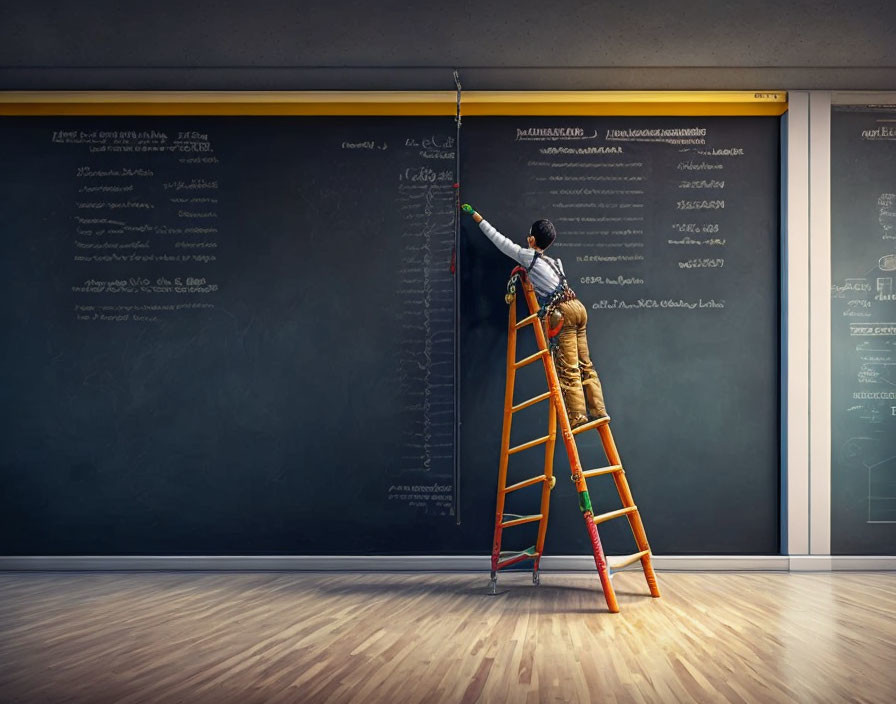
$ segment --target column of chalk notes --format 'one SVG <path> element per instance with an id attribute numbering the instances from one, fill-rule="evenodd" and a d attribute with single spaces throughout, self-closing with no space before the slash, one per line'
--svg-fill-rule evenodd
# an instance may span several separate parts
<path id="1" fill-rule="evenodd" d="M 453 254 L 455 226 L 455 137 L 435 134 L 422 137 L 407 137 L 400 146 L 403 162 L 396 179 L 396 203 L 401 223 L 396 299 L 400 309 L 401 331 L 401 355 L 398 382 L 403 396 L 408 399 L 401 421 L 404 442 L 397 468 L 398 481 L 388 486 L 388 498 L 434 515 L 454 515 L 454 340 L 455 336 Z"/>
<path id="2" fill-rule="evenodd" d="M 706 146 L 707 129 L 699 126 L 691 128 L 647 129 L 608 129 L 606 133 L 578 128 L 574 134 L 560 135 L 555 129 L 518 129 L 517 141 L 532 143 L 531 158 L 526 162 L 532 188 L 526 195 L 549 211 L 560 235 L 553 252 L 563 260 L 573 285 L 594 310 L 645 309 L 711 310 L 725 308 L 725 299 L 707 272 L 725 268 L 728 238 L 716 213 L 726 208 L 725 167 L 744 153 L 742 148 L 715 148 Z M 682 274 L 700 269 L 701 284 L 684 295 L 675 274 Z M 674 186 L 675 201 L 669 202 L 669 184 Z M 660 276 L 669 282 L 660 284 Z"/>
<path id="3" fill-rule="evenodd" d="M 219 237 L 218 160 L 213 143 L 205 132 L 170 130 L 59 130 L 52 130 L 52 144 L 66 150 L 70 162 L 74 151 L 78 165 L 70 175 L 73 183 L 70 242 L 73 263 L 71 289 L 74 295 L 73 316 L 86 323 L 105 324 L 136 322 L 156 322 L 173 314 L 214 309 L 220 284 L 213 275 L 220 245 Z"/>

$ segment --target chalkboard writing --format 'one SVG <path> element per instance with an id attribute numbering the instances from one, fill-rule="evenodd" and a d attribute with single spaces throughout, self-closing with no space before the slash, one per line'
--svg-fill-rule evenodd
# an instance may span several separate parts
<path id="1" fill-rule="evenodd" d="M 52 130 L 51 141 L 67 154 L 79 156 L 79 165 L 73 171 L 75 197 L 71 205 L 74 310 L 76 320 L 89 323 L 159 322 L 163 316 L 213 310 L 220 293 L 214 265 L 219 247 L 219 184 L 220 164 L 207 133 L 192 131 L 165 132 L 154 130 L 87 130 Z M 104 270 L 123 275 L 112 278 L 87 274 L 97 264 L 111 265 Z M 154 268 L 153 276 L 145 276 L 147 266 Z"/>
<path id="2" fill-rule="evenodd" d="M 893 283 L 896 278 L 896 111 L 891 109 L 836 107 L 832 114 L 831 170 L 832 342 L 832 405 L 831 550 L 839 554 L 890 554 L 896 541 L 896 293 Z"/>
<path id="3" fill-rule="evenodd" d="M 420 139 L 405 139 L 404 149 L 420 158 L 426 166 L 408 167 L 399 174 L 397 208 L 402 217 L 401 250 L 397 297 L 401 311 L 401 362 L 399 383 L 403 397 L 407 399 L 400 420 L 405 448 L 397 461 L 402 479 L 388 487 L 388 500 L 426 509 L 431 514 L 454 515 L 453 477 L 454 447 L 454 315 L 453 303 L 454 278 L 449 267 L 454 247 L 455 202 L 454 183 L 455 138 L 435 135 Z"/>
<path id="4" fill-rule="evenodd" d="M 775 553 L 778 549 L 778 122 L 760 118 L 469 118 L 463 127 L 464 197 L 504 234 L 525 246 L 525 235 L 534 219 L 549 218 L 559 233 L 548 254 L 561 260 L 572 287 L 589 311 L 590 350 L 603 383 L 615 435 L 654 550 L 660 553 Z M 504 306 L 501 295 L 512 262 L 498 252 L 468 220 L 464 228 L 463 368 L 480 379 L 501 379 Z M 464 434 L 465 455 L 496 457 L 501 419 L 502 387 L 497 382 L 462 398 L 465 425 L 476 429 Z M 570 482 L 560 482 L 554 493 L 547 549 L 550 553 L 580 553 L 588 549 Z M 608 551 L 622 553 L 632 548 L 627 525 L 600 526 Z M 514 417 L 514 443 L 542 435 L 545 419 L 535 411 L 530 419 Z M 593 491 L 601 511 L 619 507 L 615 488 L 596 479 Z M 596 434 L 579 442 L 587 466 L 598 466 L 602 459 Z M 515 461 L 511 460 L 511 480 L 535 473 L 540 457 Z M 542 379 L 520 384 L 518 400 L 537 394 Z M 567 464 L 558 454 L 557 472 Z"/>
<path id="5" fill-rule="evenodd" d="M 413 525 L 454 527 L 454 278 L 450 268 L 454 241 L 454 125 L 451 119 L 133 118 L 33 118 L 2 121 L 4 243 L 2 324 L 6 341 L 3 360 L 12 377 L 3 386 L 0 514 L 3 554 L 187 553 L 351 553 L 402 550 L 395 537 Z M 417 529 L 402 549 L 423 551 L 427 533 Z"/>

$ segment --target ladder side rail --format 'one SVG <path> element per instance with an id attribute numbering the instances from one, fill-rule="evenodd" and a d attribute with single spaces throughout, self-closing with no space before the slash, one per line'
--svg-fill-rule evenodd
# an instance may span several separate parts
<path id="1" fill-rule="evenodd" d="M 548 420 L 548 433 L 549 439 L 545 447 L 544 473 L 545 479 L 542 488 L 540 511 L 544 518 L 539 526 L 536 543 L 536 556 L 533 567 L 533 578 L 537 583 L 540 559 L 543 554 L 543 549 L 546 536 L 548 513 L 550 505 L 551 492 L 555 481 L 553 474 L 553 464 L 556 442 L 557 417 L 553 399 L 551 399 Z"/>
<path id="2" fill-rule="evenodd" d="M 492 578 L 494 581 L 500 559 L 500 554 L 502 538 L 502 528 L 506 491 L 505 493 L 508 465 L 512 418 L 512 410 L 515 378 L 516 334 L 516 307 L 515 302 L 509 306 L 508 319 L 508 336 L 504 412 L 500 454 L 495 527 L 491 563 Z"/>
<path id="3" fill-rule="evenodd" d="M 645 530 L 638 509 L 626 515 L 639 551 L 646 552 L 640 559 L 650 593 L 654 597 L 659 597 L 660 595 L 655 573 L 652 566 L 650 549 Z M 618 453 L 612 433 L 608 425 L 602 425 L 598 429 L 609 463 L 613 465 L 621 465 L 621 459 Z M 635 506 L 632 495 L 624 471 L 612 473 L 613 479 L 624 507 L 630 507 Z"/>

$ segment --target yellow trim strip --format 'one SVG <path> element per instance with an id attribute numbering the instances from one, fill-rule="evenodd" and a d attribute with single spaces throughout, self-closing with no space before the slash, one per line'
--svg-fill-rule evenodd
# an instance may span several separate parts
<path id="1" fill-rule="evenodd" d="M 0 92 L 0 114 L 13 115 L 398 115 L 456 115 L 456 92 L 356 92 L 350 91 L 277 92 L 242 91 L 234 92 L 143 92 L 116 91 L 108 92 Z"/>
<path id="2" fill-rule="evenodd" d="M 787 110 L 787 93 L 780 91 L 750 92 L 736 91 L 665 91 L 499 92 L 482 91 L 463 94 L 462 113 L 468 115 L 624 115 L 632 116 L 649 115 L 663 116 L 694 115 L 781 115 Z"/>
<path id="3" fill-rule="evenodd" d="M 453 116 L 456 111 L 456 93 L 452 91 L 399 91 L 393 92 L 333 91 L 283 92 L 256 91 L 156 92 L 130 91 L 0 91 L 0 115 L 316 115 Z M 780 91 L 749 92 L 741 91 L 532 91 L 466 91 L 462 97 L 462 114 L 466 116 L 506 115 L 582 116 L 623 115 L 632 116 L 779 115 L 787 110 L 787 93 Z"/>

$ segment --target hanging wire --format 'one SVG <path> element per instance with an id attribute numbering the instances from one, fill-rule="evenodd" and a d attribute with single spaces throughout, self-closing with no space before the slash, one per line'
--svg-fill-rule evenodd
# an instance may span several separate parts
<path id="1" fill-rule="evenodd" d="M 460 141 L 462 120 L 461 111 L 462 88 L 458 72 L 455 68 L 453 75 L 457 93 L 456 113 L 455 168 L 454 190 L 455 194 L 455 238 L 451 266 L 454 277 L 454 304 L 455 314 L 454 337 L 454 453 L 454 509 L 457 525 L 461 525 L 460 500 L 460 467 L 461 457 L 460 412 L 461 408 L 460 399 L 460 306 L 461 302 L 459 268 L 460 230 Z"/>

